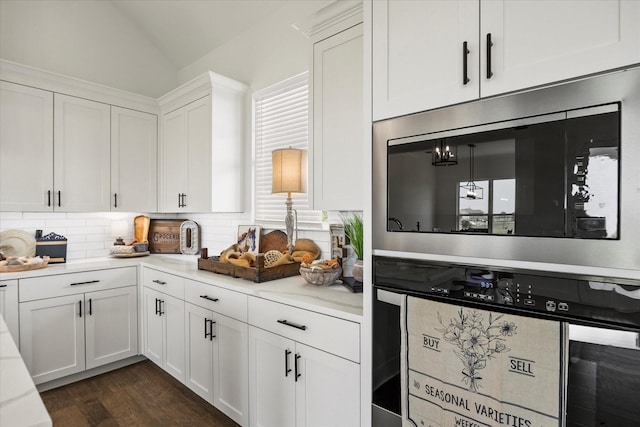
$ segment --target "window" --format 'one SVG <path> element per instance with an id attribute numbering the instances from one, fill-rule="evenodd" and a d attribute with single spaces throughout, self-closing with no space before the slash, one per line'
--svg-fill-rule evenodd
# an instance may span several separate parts
<path id="1" fill-rule="evenodd" d="M 467 182 L 459 182 L 459 188 L 460 194 L 458 216 L 458 230 L 463 231 L 496 234 L 513 234 L 515 225 L 515 179 L 503 179 L 499 180 L 490 180 L 474 181 L 478 186 L 484 189 L 484 199 L 468 199 L 462 198 L 463 194 L 460 186 Z"/>
<path id="2" fill-rule="evenodd" d="M 255 93 L 255 159 L 256 167 L 255 184 L 256 212 L 255 216 L 256 222 L 266 225 L 279 226 L 283 224 L 286 213 L 285 194 L 271 194 L 271 154 L 273 150 L 281 148 L 289 148 L 308 149 L 309 122 L 309 101 L 308 72 L 299 75 L 259 91 Z M 310 204 L 307 194 L 292 193 L 293 207 L 297 212 L 299 227 L 309 226 L 320 223 L 322 219 L 322 212 L 309 209 Z"/>

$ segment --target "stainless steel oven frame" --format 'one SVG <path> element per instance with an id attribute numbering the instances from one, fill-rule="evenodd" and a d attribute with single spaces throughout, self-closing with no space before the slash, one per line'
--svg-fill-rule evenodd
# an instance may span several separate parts
<path id="1" fill-rule="evenodd" d="M 640 190 L 640 68 L 636 67 L 568 83 L 481 100 L 377 122 L 373 124 L 372 193 L 372 246 L 374 255 L 406 254 L 456 256 L 505 261 L 564 264 L 578 266 L 636 270 L 635 277 L 640 263 Z M 387 199 L 387 145 L 404 137 L 409 141 L 418 136 L 424 138 L 444 132 L 462 133 L 466 127 L 489 126 L 494 123 L 538 117 L 563 111 L 577 110 L 620 102 L 621 114 L 620 240 L 607 240 L 485 235 L 479 236 L 433 233 L 399 233 L 388 230 Z"/>

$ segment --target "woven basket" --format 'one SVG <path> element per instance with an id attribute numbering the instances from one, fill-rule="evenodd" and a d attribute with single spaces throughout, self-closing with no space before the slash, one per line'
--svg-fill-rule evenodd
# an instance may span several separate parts
<path id="1" fill-rule="evenodd" d="M 325 286 L 329 285 L 333 283 L 341 277 L 342 271 L 341 267 L 336 268 L 318 269 L 313 269 L 306 267 L 300 266 L 300 273 L 307 283 L 318 286 Z"/>

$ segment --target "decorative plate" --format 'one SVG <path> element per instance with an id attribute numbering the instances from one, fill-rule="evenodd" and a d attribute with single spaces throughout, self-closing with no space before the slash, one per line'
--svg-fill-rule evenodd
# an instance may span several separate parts
<path id="1" fill-rule="evenodd" d="M 200 249 L 199 246 L 200 239 L 199 232 L 199 226 L 195 221 L 187 220 L 182 222 L 180 228 L 180 253 L 187 255 L 194 255 L 198 254 Z"/>
<path id="2" fill-rule="evenodd" d="M 34 257 L 36 250 L 36 241 L 35 237 L 25 231 L 12 229 L 0 232 L 0 251 L 6 256 L 29 257 Z"/>

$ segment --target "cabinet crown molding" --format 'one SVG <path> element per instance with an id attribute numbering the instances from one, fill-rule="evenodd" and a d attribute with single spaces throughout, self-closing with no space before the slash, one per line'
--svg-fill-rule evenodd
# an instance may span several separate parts
<path id="1" fill-rule="evenodd" d="M 319 10 L 301 22 L 292 24 L 292 27 L 299 31 L 314 42 L 316 42 L 360 23 L 363 22 L 363 4 L 362 0 L 338 0 Z"/>
<path id="2" fill-rule="evenodd" d="M 0 59 L 0 80 L 6 81 L 57 93 L 88 99 L 108 104 L 141 111 L 157 114 L 158 110 L 158 101 L 152 98 L 115 88 L 52 72 L 2 59 Z"/>
<path id="3" fill-rule="evenodd" d="M 213 87 L 223 87 L 234 91 L 245 92 L 248 90 L 248 86 L 242 83 L 225 76 L 209 71 L 187 82 L 157 99 L 163 114 L 172 111 L 211 93 Z"/>

